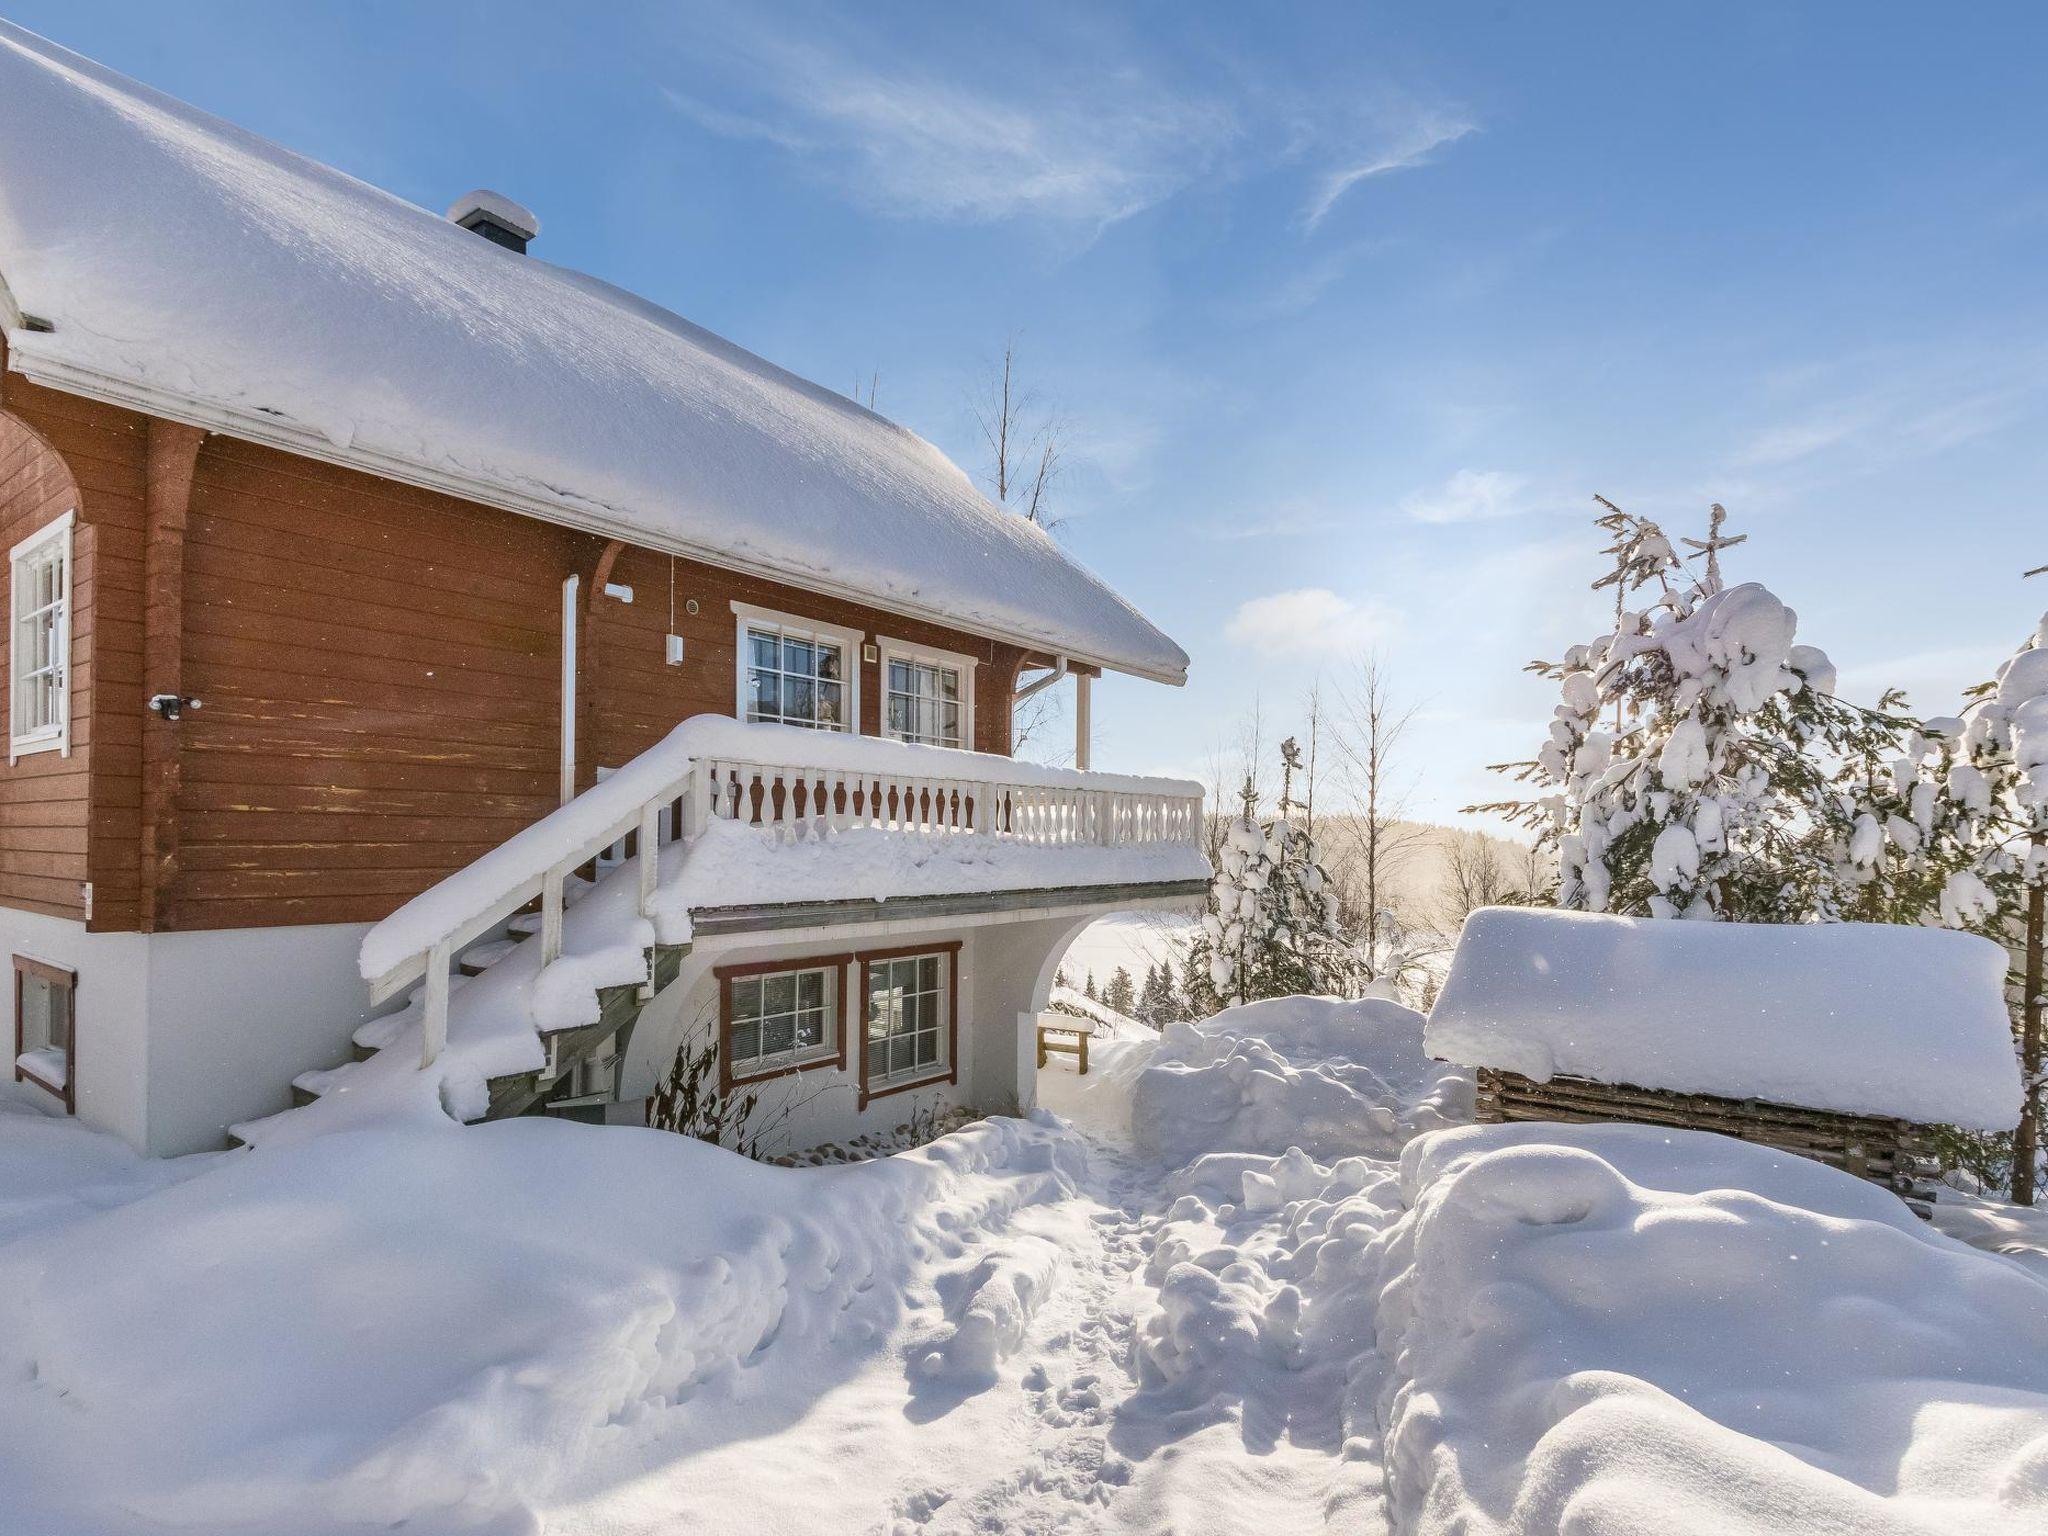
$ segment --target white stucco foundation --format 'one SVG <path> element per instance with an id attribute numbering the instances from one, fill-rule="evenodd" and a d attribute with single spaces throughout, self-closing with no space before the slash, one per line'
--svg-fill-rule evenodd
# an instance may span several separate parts
<path id="1" fill-rule="evenodd" d="M 174 1155 L 225 1147 L 227 1125 L 288 1107 L 292 1076 L 347 1059 L 354 1029 L 373 1014 L 357 969 L 356 954 L 367 924 L 159 933 L 91 933 L 79 922 L 0 908 L 0 942 L 16 953 L 76 972 L 76 1092 L 78 1118 L 152 1155 Z"/>
<path id="2" fill-rule="evenodd" d="M 752 1124 L 769 1128 L 760 1149 L 772 1154 L 889 1131 L 911 1120 L 961 1104 L 980 1113 L 1020 1113 L 1036 1106 L 1036 1040 L 1027 1018 L 1046 1007 L 1060 957 L 1081 929 L 1106 913 L 1101 908 L 1065 907 L 983 914 L 923 922 L 904 920 L 698 939 L 675 981 L 650 1002 L 635 1027 L 619 1073 L 619 1097 L 629 1102 L 649 1096 L 668 1075 L 681 1044 L 717 1038 L 720 991 L 715 973 L 719 967 L 885 949 L 959 942 L 957 985 L 958 1028 L 956 1081 L 872 1098 L 864 1110 L 859 1103 L 858 1006 L 841 1009 L 840 1027 L 849 1032 L 846 1068 L 827 1063 L 754 1086 L 761 1096 Z M 858 991 L 858 966 L 849 985 Z"/>

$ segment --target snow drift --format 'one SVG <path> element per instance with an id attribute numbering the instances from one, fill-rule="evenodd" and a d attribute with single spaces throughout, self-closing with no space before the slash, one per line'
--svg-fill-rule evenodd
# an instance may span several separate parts
<path id="1" fill-rule="evenodd" d="M 1380 1250 L 1379 1350 L 1396 1365 L 1383 1397 L 1389 1485 L 1398 1529 L 1420 1533 L 1660 1532 L 1660 1536 L 1923 1536 L 1961 1530 L 1991 1536 L 2048 1530 L 2048 1288 L 2010 1261 L 1973 1251 L 1930 1230 L 1889 1193 L 1816 1163 L 1706 1134 L 1627 1126 L 1516 1125 L 1453 1130 L 1412 1143 L 1400 1165 L 1404 1216 Z"/>
<path id="2" fill-rule="evenodd" d="M 473 1128 L 397 1126 L 216 1160 L 200 1178 L 0 1249 L 0 1471 L 14 1529 L 90 1533 L 164 1524 L 300 1531 L 395 1521 L 428 1531 L 516 1511 L 579 1463 L 610 1427 L 748 1374 L 732 1423 L 784 1424 L 901 1317 L 919 1260 L 945 1255 L 1023 1206 L 1068 1195 L 1077 1149 L 1046 1122 L 988 1121 L 915 1152 L 839 1170 L 780 1170 L 668 1133 L 519 1120 Z M 939 1345 L 963 1371 L 987 1367 L 1014 1322 L 992 1301 L 960 1323 L 968 1338 Z M 1043 1262 L 1027 1277 L 1042 1290 L 1051 1277 Z"/>
<path id="3" fill-rule="evenodd" d="M 1280 1153 L 1295 1145 L 1316 1156 L 1391 1155 L 1415 1132 L 1471 1120 L 1472 1075 L 1429 1059 L 1423 1051 L 1423 1016 L 1389 1000 L 1270 999 L 1229 1009 L 1203 1022 L 1170 1024 L 1132 1088 L 1132 1133 L 1140 1148 L 1174 1165 L 1211 1151 Z"/>

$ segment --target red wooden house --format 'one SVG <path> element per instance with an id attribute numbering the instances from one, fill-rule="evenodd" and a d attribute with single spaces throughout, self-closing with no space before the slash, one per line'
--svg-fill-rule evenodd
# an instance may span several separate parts
<path id="1" fill-rule="evenodd" d="M 251 1141 L 428 1096 L 462 1118 L 564 1105 L 632 1114 L 696 1030 L 711 1029 L 726 1081 L 805 1085 L 790 1138 L 842 1136 L 902 1110 L 892 1093 L 988 1108 L 1030 1101 L 1030 1031 L 1068 934 L 1106 909 L 1198 907 L 1204 874 L 1194 786 L 1010 763 L 1012 705 L 1022 690 L 1071 682 L 1087 768 L 1089 682 L 1107 670 L 1179 684 L 1185 654 L 1035 527 L 987 502 L 937 449 L 898 426 L 631 295 L 527 253 L 539 221 L 501 196 L 474 193 L 439 218 L 0 23 L 0 534 L 10 553 L 9 757 L 0 774 L 0 930 L 16 968 L 16 1074 L 152 1153 L 197 1150 L 304 1099 L 323 1108 L 249 1128 Z M 737 723 L 671 736 L 679 723 L 711 715 Z"/>

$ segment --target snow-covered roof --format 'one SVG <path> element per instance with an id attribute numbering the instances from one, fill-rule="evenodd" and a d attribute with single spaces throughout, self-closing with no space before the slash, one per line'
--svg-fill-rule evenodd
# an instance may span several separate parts
<path id="1" fill-rule="evenodd" d="M 913 433 L 610 284 L 499 247 L 419 207 L 256 137 L 0 21 L 0 314 L 12 367 L 37 381 L 404 480 L 1163 681 L 1184 681 L 1187 655 L 1036 526 L 991 504 L 944 454 Z"/>
<path id="2" fill-rule="evenodd" d="M 1440 1059 L 1520 1073 L 1539 1082 L 1558 1076 L 1995 1130 L 2009 1129 L 2017 1117 L 2022 1094 L 2004 997 L 2006 954 L 1985 938 L 1947 930 L 1870 924 L 1766 925 L 1645 919 L 1518 908 L 1489 908 L 1468 917 L 1439 1000 L 1429 1017 L 1424 1048 Z"/>

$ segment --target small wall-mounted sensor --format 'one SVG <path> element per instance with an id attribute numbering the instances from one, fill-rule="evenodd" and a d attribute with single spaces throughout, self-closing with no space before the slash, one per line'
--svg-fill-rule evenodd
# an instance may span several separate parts
<path id="1" fill-rule="evenodd" d="M 157 693 L 148 700 L 148 707 L 166 720 L 175 722 L 180 719 L 185 709 L 198 710 L 203 702 L 195 697 L 186 697 L 171 693 Z"/>
<path id="2" fill-rule="evenodd" d="M 685 603 L 685 612 L 690 615 L 696 615 L 699 611 L 699 602 L 695 599 L 687 599 Z"/>
<path id="3" fill-rule="evenodd" d="M 875 643 L 864 643 L 862 647 L 862 656 L 864 661 L 868 663 L 875 663 L 879 661 L 879 649 Z"/>
<path id="4" fill-rule="evenodd" d="M 634 589 L 630 585 L 615 583 L 606 583 L 603 590 L 605 596 L 630 605 L 634 600 Z"/>
<path id="5" fill-rule="evenodd" d="M 668 665 L 681 665 L 685 657 L 685 637 L 675 634 L 667 634 L 666 639 L 666 661 Z"/>

